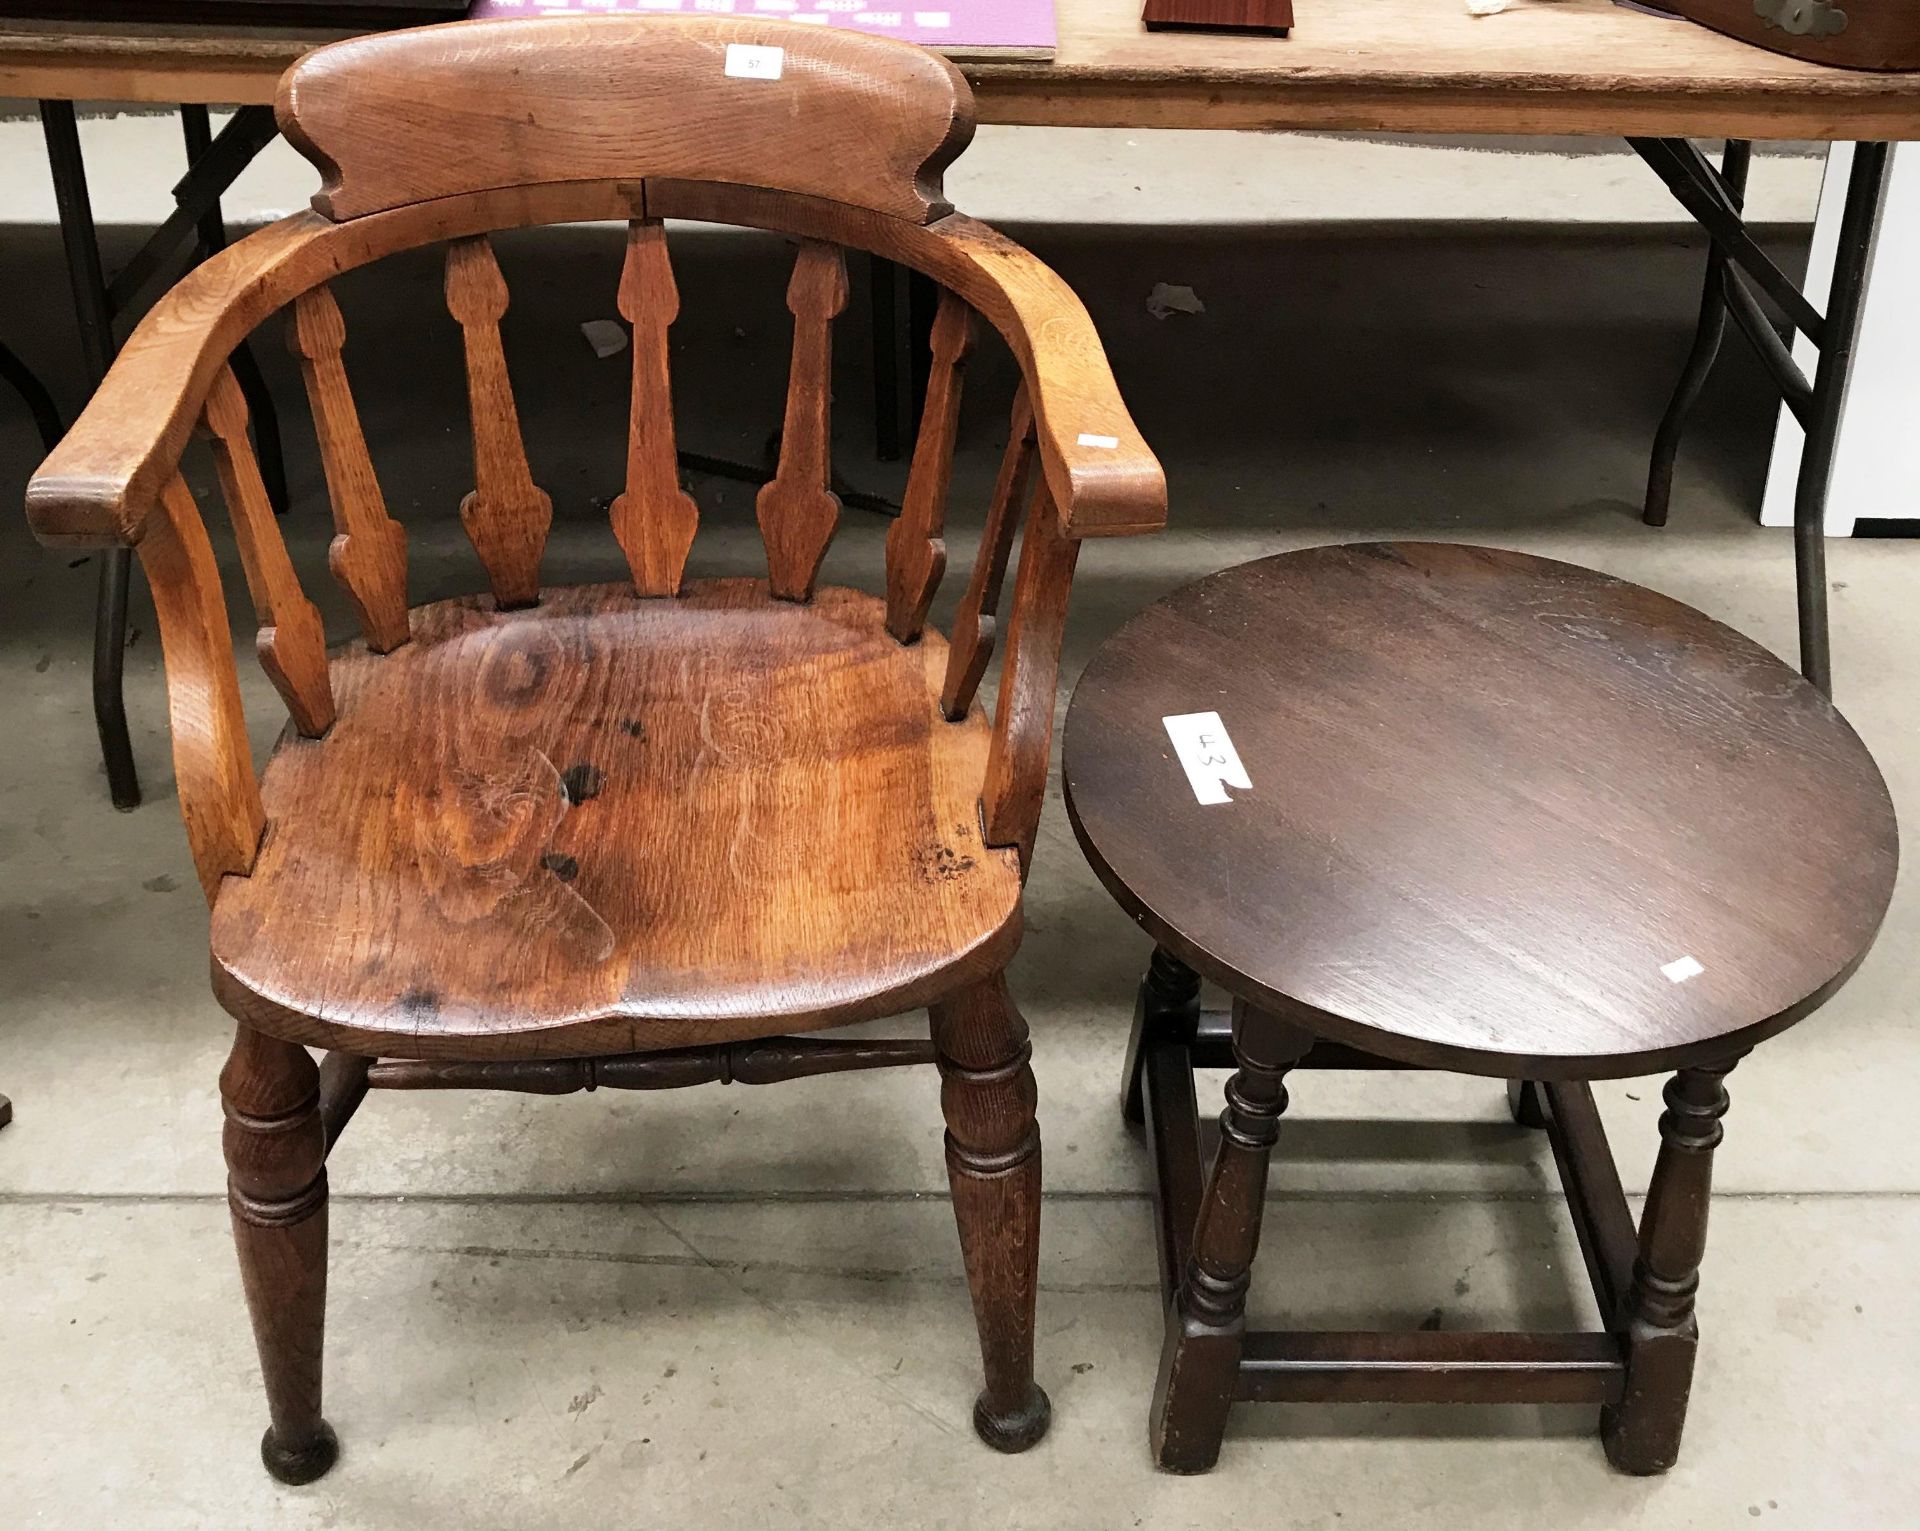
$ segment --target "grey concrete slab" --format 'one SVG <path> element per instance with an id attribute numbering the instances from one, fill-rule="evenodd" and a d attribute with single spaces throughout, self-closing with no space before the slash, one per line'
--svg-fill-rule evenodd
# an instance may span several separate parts
<path id="1" fill-rule="evenodd" d="M 1706 1345 L 1682 1465 L 1662 1481 L 1628 1480 L 1606 1468 L 1588 1409 L 1270 1408 L 1242 1411 L 1212 1476 L 1178 1480 L 1151 1471 L 1143 1434 L 1159 1325 L 1143 1199 L 1053 1197 L 1047 1210 L 1039 1332 L 1055 1430 L 1028 1456 L 992 1456 L 970 1433 L 977 1356 L 947 1206 L 935 1199 L 527 1204 L 335 1200 L 327 1410 L 345 1444 L 335 1472 L 306 1490 L 277 1489 L 257 1467 L 258 1382 L 217 1201 L 9 1202 L 0 1254 L 0 1343 L 10 1378 L 0 1400 L 0 1495 L 13 1525 L 574 1527 L 585 1524 L 1098 1528 L 1225 1523 L 1240 1506 L 1289 1527 L 1452 1525 L 1486 1527 L 1901 1527 L 1911 1524 L 1920 1305 L 1909 1276 L 1920 1225 L 1912 1200 L 1722 1199 L 1702 1306 Z M 1570 1234 L 1543 1203 L 1345 1198 L 1274 1204 L 1254 1312 L 1303 1326 L 1434 1321 L 1448 1329 L 1581 1320 Z"/>

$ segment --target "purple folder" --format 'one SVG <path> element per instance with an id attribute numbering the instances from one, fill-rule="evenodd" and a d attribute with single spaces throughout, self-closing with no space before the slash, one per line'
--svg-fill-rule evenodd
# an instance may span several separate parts
<path id="1" fill-rule="evenodd" d="M 732 14 L 837 27 L 916 42 L 956 58 L 1053 58 L 1057 38 L 1052 0 L 901 0 L 911 8 L 894 9 L 866 0 L 475 0 L 468 13 L 475 18 L 632 13 L 677 14 Z"/>

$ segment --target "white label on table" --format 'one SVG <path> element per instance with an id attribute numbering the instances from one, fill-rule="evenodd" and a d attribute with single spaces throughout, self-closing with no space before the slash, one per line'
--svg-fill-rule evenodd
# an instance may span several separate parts
<path id="1" fill-rule="evenodd" d="M 1206 805 L 1232 802 L 1225 788 L 1230 786 L 1249 791 L 1252 784 L 1218 713 L 1210 712 L 1165 716 L 1162 720 L 1199 803 Z"/>
<path id="2" fill-rule="evenodd" d="M 1677 985 L 1701 975 L 1705 970 L 1703 965 L 1691 955 L 1685 955 L 1661 967 L 1662 974 L 1672 983 Z"/>
<path id="3" fill-rule="evenodd" d="M 951 24 L 951 13 L 944 11 L 917 11 L 913 13 L 914 24 L 920 28 L 929 30 L 948 29 Z"/>
<path id="4" fill-rule="evenodd" d="M 780 80 L 783 68 L 784 49 L 780 47 L 743 44 L 727 44 L 724 71 L 727 76 L 746 79 Z"/>
<path id="5" fill-rule="evenodd" d="M 1084 447 L 1110 449 L 1117 449 L 1119 442 L 1118 437 L 1089 433 L 1080 433 L 1077 438 L 1077 445 Z"/>

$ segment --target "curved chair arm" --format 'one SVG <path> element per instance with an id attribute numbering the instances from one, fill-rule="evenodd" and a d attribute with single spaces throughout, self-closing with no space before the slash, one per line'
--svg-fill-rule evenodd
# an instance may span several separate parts
<path id="1" fill-rule="evenodd" d="M 212 383 L 235 346 L 282 302 L 283 276 L 290 268 L 309 265 L 316 246 L 324 245 L 333 226 L 313 213 L 302 213 L 265 228 L 210 258 L 183 278 L 140 322 L 80 416 L 31 479 L 25 497 L 30 524 L 43 542 L 56 545 L 137 545 L 145 535 L 149 515 L 177 466 Z"/>
<path id="2" fill-rule="evenodd" d="M 1163 470 L 1137 430 L 1123 402 L 1092 320 L 1073 290 L 1036 256 L 973 220 L 956 213 L 929 229 L 965 268 L 972 281 L 955 272 L 946 279 L 1002 332 L 1020 361 L 1034 409 L 1040 458 L 1066 533 L 1073 537 L 1158 532 L 1167 520 L 1167 493 Z"/>

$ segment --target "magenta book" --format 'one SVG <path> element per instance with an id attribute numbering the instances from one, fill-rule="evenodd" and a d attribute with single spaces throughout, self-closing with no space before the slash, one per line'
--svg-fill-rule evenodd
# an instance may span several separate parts
<path id="1" fill-rule="evenodd" d="M 1053 0 L 916 0 L 920 4 L 937 4 L 940 9 L 869 9 L 869 0 L 475 0 L 468 14 L 476 18 L 633 13 L 734 14 L 844 28 L 918 43 L 955 58 L 1024 58 L 1050 60 L 1055 52 L 1056 34 Z"/>

